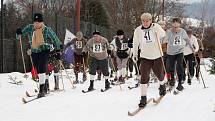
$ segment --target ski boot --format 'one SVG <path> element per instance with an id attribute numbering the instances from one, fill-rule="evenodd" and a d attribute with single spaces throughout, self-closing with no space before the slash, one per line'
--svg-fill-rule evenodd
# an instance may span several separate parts
<path id="1" fill-rule="evenodd" d="M 187 81 L 188 85 L 191 85 L 191 79 L 189 77 Z"/>
<path id="2" fill-rule="evenodd" d="M 174 88 L 175 84 L 175 80 L 173 79 L 168 79 L 168 81 L 169 91 L 170 91 Z"/>
<path id="3" fill-rule="evenodd" d="M 39 94 L 38 92 L 37 98 L 45 97 L 45 91 L 44 87 L 45 89 L 45 84 L 40 84 L 39 90 Z"/>
<path id="4" fill-rule="evenodd" d="M 110 76 L 112 79 L 113 75 L 113 70 L 111 70 Z"/>
<path id="5" fill-rule="evenodd" d="M 90 80 L 90 87 L 89 85 L 88 91 L 94 90 L 93 86 L 94 88 L 94 80 Z"/>
<path id="6" fill-rule="evenodd" d="M 78 73 L 75 73 L 75 82 L 74 80 L 73 84 L 78 84 L 79 80 L 78 82 Z"/>
<path id="7" fill-rule="evenodd" d="M 47 78 L 45 81 L 45 92 L 47 95 L 50 91 L 49 86 L 49 80 Z"/>
<path id="8" fill-rule="evenodd" d="M 182 91 L 184 88 L 181 83 L 178 83 L 178 86 L 176 88 L 178 91 Z"/>
<path id="9" fill-rule="evenodd" d="M 131 72 L 130 75 L 128 78 L 132 78 L 133 77 Z"/>
<path id="10" fill-rule="evenodd" d="M 105 81 L 105 89 L 109 89 L 110 87 L 110 83 L 107 78 Z"/>
<path id="11" fill-rule="evenodd" d="M 127 77 L 120 77 L 119 80 L 120 85 L 121 84 L 125 84 L 125 78 Z"/>
<path id="12" fill-rule="evenodd" d="M 159 91 L 159 95 L 161 96 L 165 96 L 166 92 L 166 88 L 165 84 L 161 85 L 160 84 Z"/>
<path id="13" fill-rule="evenodd" d="M 54 76 L 55 86 L 54 85 L 54 90 L 59 90 L 59 76 Z"/>
<path id="14" fill-rule="evenodd" d="M 147 104 L 147 97 L 145 96 L 141 96 L 141 99 L 139 104 L 137 105 L 141 108 L 144 108 Z"/>

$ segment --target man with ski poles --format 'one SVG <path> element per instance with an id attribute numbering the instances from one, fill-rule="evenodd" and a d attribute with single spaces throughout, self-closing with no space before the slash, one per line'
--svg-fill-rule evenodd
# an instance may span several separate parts
<path id="1" fill-rule="evenodd" d="M 133 58 L 134 62 L 136 62 L 138 57 L 138 49 L 140 49 L 140 64 L 141 62 L 140 69 L 141 78 L 140 82 L 141 98 L 139 105 L 139 107 L 145 107 L 147 104 L 147 86 L 149 81 L 149 77 L 151 69 L 153 70 L 159 81 L 160 86 L 159 88 L 159 92 L 160 96 L 164 96 L 166 94 L 166 90 L 164 78 L 165 75 L 164 70 L 164 66 L 162 57 L 163 55 L 160 44 L 160 39 L 161 39 L 166 36 L 165 35 L 165 31 L 161 28 L 161 26 L 155 23 L 152 23 L 152 15 L 149 13 L 143 13 L 140 18 L 141 18 L 142 25 L 138 26 L 135 30 L 134 32 L 133 45 Z"/>
<path id="2" fill-rule="evenodd" d="M 45 85 L 46 73 L 48 61 L 48 57 L 50 49 L 50 44 L 47 43 L 49 39 L 51 39 L 55 45 L 57 53 L 58 52 L 59 52 L 61 43 L 60 41 L 53 30 L 50 28 L 44 25 L 43 21 L 43 17 L 42 14 L 38 13 L 35 13 L 34 16 L 34 23 L 26 26 L 23 29 L 19 28 L 16 30 L 17 38 L 23 36 L 27 35 L 29 40 L 31 51 L 32 52 L 31 54 L 34 66 L 35 66 L 38 72 L 40 86 L 39 87 L 39 91 L 38 98 L 43 97 L 45 96 L 46 92 Z M 56 54 L 58 55 L 56 55 L 59 60 L 60 57 L 60 53 Z M 21 41 L 20 39 L 19 41 Z"/>

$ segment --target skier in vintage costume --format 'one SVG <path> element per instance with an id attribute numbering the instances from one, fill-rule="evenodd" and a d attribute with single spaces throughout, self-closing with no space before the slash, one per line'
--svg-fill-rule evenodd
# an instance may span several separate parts
<path id="1" fill-rule="evenodd" d="M 98 70 L 99 68 L 104 76 L 105 80 L 105 89 L 109 89 L 110 87 L 110 83 L 108 79 L 109 78 L 108 61 L 108 54 L 111 54 L 111 52 L 109 44 L 107 39 L 101 36 L 99 30 L 98 32 L 97 30 L 93 32 L 93 37 L 90 39 L 88 41 L 86 45 L 83 49 L 82 56 L 85 56 L 88 51 L 90 60 L 89 64 L 89 68 L 90 80 L 90 85 L 88 89 L 88 91 L 90 91 L 94 90 L 94 81 L 97 68 Z"/>
<path id="2" fill-rule="evenodd" d="M 20 41 L 19 37 L 27 35 L 29 40 L 31 50 L 31 54 L 34 66 L 35 66 L 38 72 L 40 86 L 39 87 L 39 91 L 38 98 L 43 97 L 44 97 L 47 92 L 46 93 L 45 84 L 46 74 L 45 74 L 47 69 L 48 59 L 50 49 L 50 45 L 48 42 L 49 38 L 53 42 L 56 48 L 55 49 L 56 54 L 57 52 L 56 58 L 59 59 L 60 59 L 60 52 L 59 54 L 61 42 L 54 32 L 51 28 L 46 26 L 43 21 L 43 17 L 42 14 L 38 13 L 35 13 L 34 16 L 34 23 L 26 26 L 23 29 L 19 28 L 18 28 L 16 32 L 17 37 Z"/>
<path id="3" fill-rule="evenodd" d="M 141 78 L 140 82 L 141 98 L 139 105 L 139 107 L 145 107 L 147 103 L 147 86 L 149 81 L 151 68 L 152 69 L 158 79 L 160 84 L 159 89 L 159 93 L 162 97 L 166 94 L 166 90 L 164 77 L 165 75 L 164 71 L 164 67 L 162 59 L 163 53 L 162 53 L 160 41 L 165 37 L 165 32 L 160 25 L 156 23 L 152 23 L 152 15 L 149 13 L 143 13 L 140 18 L 141 18 L 142 25 L 138 26 L 135 30 L 134 32 L 133 45 L 133 58 L 134 62 L 136 62 L 138 58 L 138 51 L 140 48 L 140 70 Z"/>

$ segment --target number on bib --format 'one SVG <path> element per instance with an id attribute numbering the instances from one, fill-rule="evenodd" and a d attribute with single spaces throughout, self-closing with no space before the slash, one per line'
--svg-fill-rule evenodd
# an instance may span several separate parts
<path id="1" fill-rule="evenodd" d="M 82 41 L 76 41 L 76 48 L 78 49 L 82 48 Z"/>
<path id="2" fill-rule="evenodd" d="M 128 48 L 128 44 L 126 43 L 122 43 L 121 48 L 121 50 L 126 50 Z"/>
<path id="3" fill-rule="evenodd" d="M 98 53 L 102 52 L 102 48 L 101 43 L 97 44 L 94 44 L 93 47 L 93 51 L 94 53 Z"/>
<path id="4" fill-rule="evenodd" d="M 144 37 L 146 41 L 146 43 L 148 43 L 152 42 L 149 31 L 145 31 L 145 33 Z"/>
<path id="5" fill-rule="evenodd" d="M 182 45 L 182 41 L 181 36 L 175 36 L 174 39 L 173 45 L 176 45 L 174 46 L 178 45 Z"/>

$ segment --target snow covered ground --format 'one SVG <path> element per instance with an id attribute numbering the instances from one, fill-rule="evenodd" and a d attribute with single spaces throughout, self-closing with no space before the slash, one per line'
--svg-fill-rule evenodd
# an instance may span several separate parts
<path id="1" fill-rule="evenodd" d="M 0 120 L 3 121 L 215 121 L 215 100 L 215 76 L 208 73 L 202 65 L 201 70 L 206 86 L 210 87 L 205 89 L 204 90 L 202 82 L 199 83 L 195 78 L 191 86 L 184 83 L 185 89 L 182 93 L 175 95 L 168 93 L 159 105 L 155 105 L 151 103 L 142 111 L 133 117 L 129 117 L 127 113 L 136 109 L 140 98 L 140 92 L 138 88 L 136 89 L 130 90 L 126 87 L 135 83 L 132 78 L 123 85 L 121 91 L 119 86 L 115 86 L 106 92 L 101 93 L 100 89 L 104 87 L 104 80 L 95 82 L 95 91 L 85 94 L 80 91 L 83 89 L 87 89 L 89 85 L 89 81 L 83 84 L 77 84 L 76 89 L 72 89 L 69 81 L 63 72 L 63 79 L 65 92 L 52 92 L 49 96 L 31 102 L 26 104 L 22 104 L 21 98 L 24 97 L 26 98 L 25 93 L 26 90 L 33 94 L 33 90 L 37 87 L 36 83 L 31 80 L 30 77 L 26 80 L 21 73 L 16 72 L 10 73 L 0 74 Z M 158 83 L 153 83 L 149 85 L 148 98 L 153 97 L 158 97 Z M 23 85 L 16 85 L 8 83 L 8 75 L 11 75 L 19 80 L 23 81 Z M 50 86 L 53 90 L 53 74 L 50 78 Z M 67 71 L 71 73 L 71 69 Z M 63 87 L 61 82 L 61 88 Z"/>

